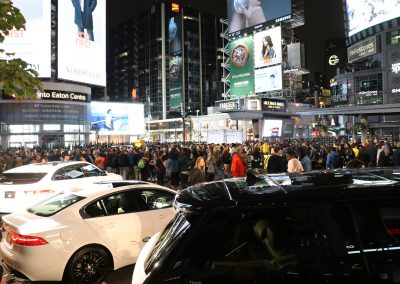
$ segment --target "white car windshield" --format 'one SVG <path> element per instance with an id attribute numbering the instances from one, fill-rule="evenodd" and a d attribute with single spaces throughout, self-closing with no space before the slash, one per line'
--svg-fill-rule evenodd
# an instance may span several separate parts
<path id="1" fill-rule="evenodd" d="M 68 193 L 60 193 L 47 199 L 27 209 L 29 210 L 27 211 L 35 215 L 46 217 L 51 216 L 57 213 L 79 201 L 85 198 L 85 197 L 80 196 Z"/>

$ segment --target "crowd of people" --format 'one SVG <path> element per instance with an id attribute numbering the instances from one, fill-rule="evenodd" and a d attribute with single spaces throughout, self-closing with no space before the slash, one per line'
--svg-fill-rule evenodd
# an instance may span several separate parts
<path id="1" fill-rule="evenodd" d="M 32 163 L 40 163 L 56 161 L 84 161 L 94 164 L 100 169 L 119 174 L 125 179 L 131 179 L 154 182 L 177 189 L 202 182 L 217 180 L 230 177 L 243 177 L 249 169 L 269 173 L 296 172 L 310 171 L 320 169 L 375 167 L 400 166 L 400 141 L 393 145 L 387 141 L 365 142 L 361 144 L 351 144 L 345 141 L 338 142 L 333 145 L 327 145 L 318 140 L 293 140 L 280 142 L 251 142 L 230 145 L 212 144 L 211 145 L 190 143 L 186 144 L 146 144 L 140 147 L 128 145 L 109 145 L 105 144 L 89 145 L 85 147 L 46 149 L 34 148 L 30 149 L 20 148 L 4 150 L 0 149 L 0 173 L 12 168 Z"/>

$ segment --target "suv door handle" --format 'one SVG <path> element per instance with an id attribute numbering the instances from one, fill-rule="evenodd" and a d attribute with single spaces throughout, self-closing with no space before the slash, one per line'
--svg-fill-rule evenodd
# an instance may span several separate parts
<path id="1" fill-rule="evenodd" d="M 149 241 L 151 237 L 146 237 L 141 241 L 146 242 L 148 242 Z"/>

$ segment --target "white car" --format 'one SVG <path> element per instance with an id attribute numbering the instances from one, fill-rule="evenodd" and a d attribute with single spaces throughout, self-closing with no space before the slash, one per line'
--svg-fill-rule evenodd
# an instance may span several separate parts
<path id="1" fill-rule="evenodd" d="M 65 281 L 65 283 L 101 283 L 110 270 L 114 270 L 135 263 L 141 249 L 154 233 L 162 231 L 175 214 L 175 210 L 172 206 L 176 192 L 167 188 L 153 184 L 133 181 L 129 182 L 122 181 L 109 184 L 96 184 L 82 190 L 57 194 L 23 211 L 10 214 L 3 217 L 2 238 L 0 245 L 0 251 L 3 257 L 3 266 L 8 275 L 8 281 Z"/>
<path id="2" fill-rule="evenodd" d="M 81 185 L 85 183 L 91 183 L 99 181 L 114 180 L 122 180 L 121 176 L 103 171 L 92 164 L 85 162 L 50 162 L 48 163 L 30 164 L 14 168 L 4 172 L 0 179 L 0 214 L 6 214 L 23 209 L 45 198 L 50 194 L 67 190 Z"/>

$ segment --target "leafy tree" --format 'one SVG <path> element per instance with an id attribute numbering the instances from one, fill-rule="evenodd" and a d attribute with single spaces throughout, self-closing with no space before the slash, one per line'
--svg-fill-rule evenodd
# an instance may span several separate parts
<path id="1" fill-rule="evenodd" d="M 5 94 L 16 98 L 17 99 L 35 99 L 37 90 L 43 91 L 43 87 L 38 77 L 38 73 L 33 69 L 29 67 L 28 63 L 19 58 L 13 58 L 14 53 L 8 53 L 5 49 L 0 49 L 0 90 L 2 89 Z M 4 42 L 5 38 L 13 29 L 18 30 L 25 29 L 25 19 L 18 8 L 14 7 L 12 1 L 8 0 L 0 0 L 0 46 Z"/>

